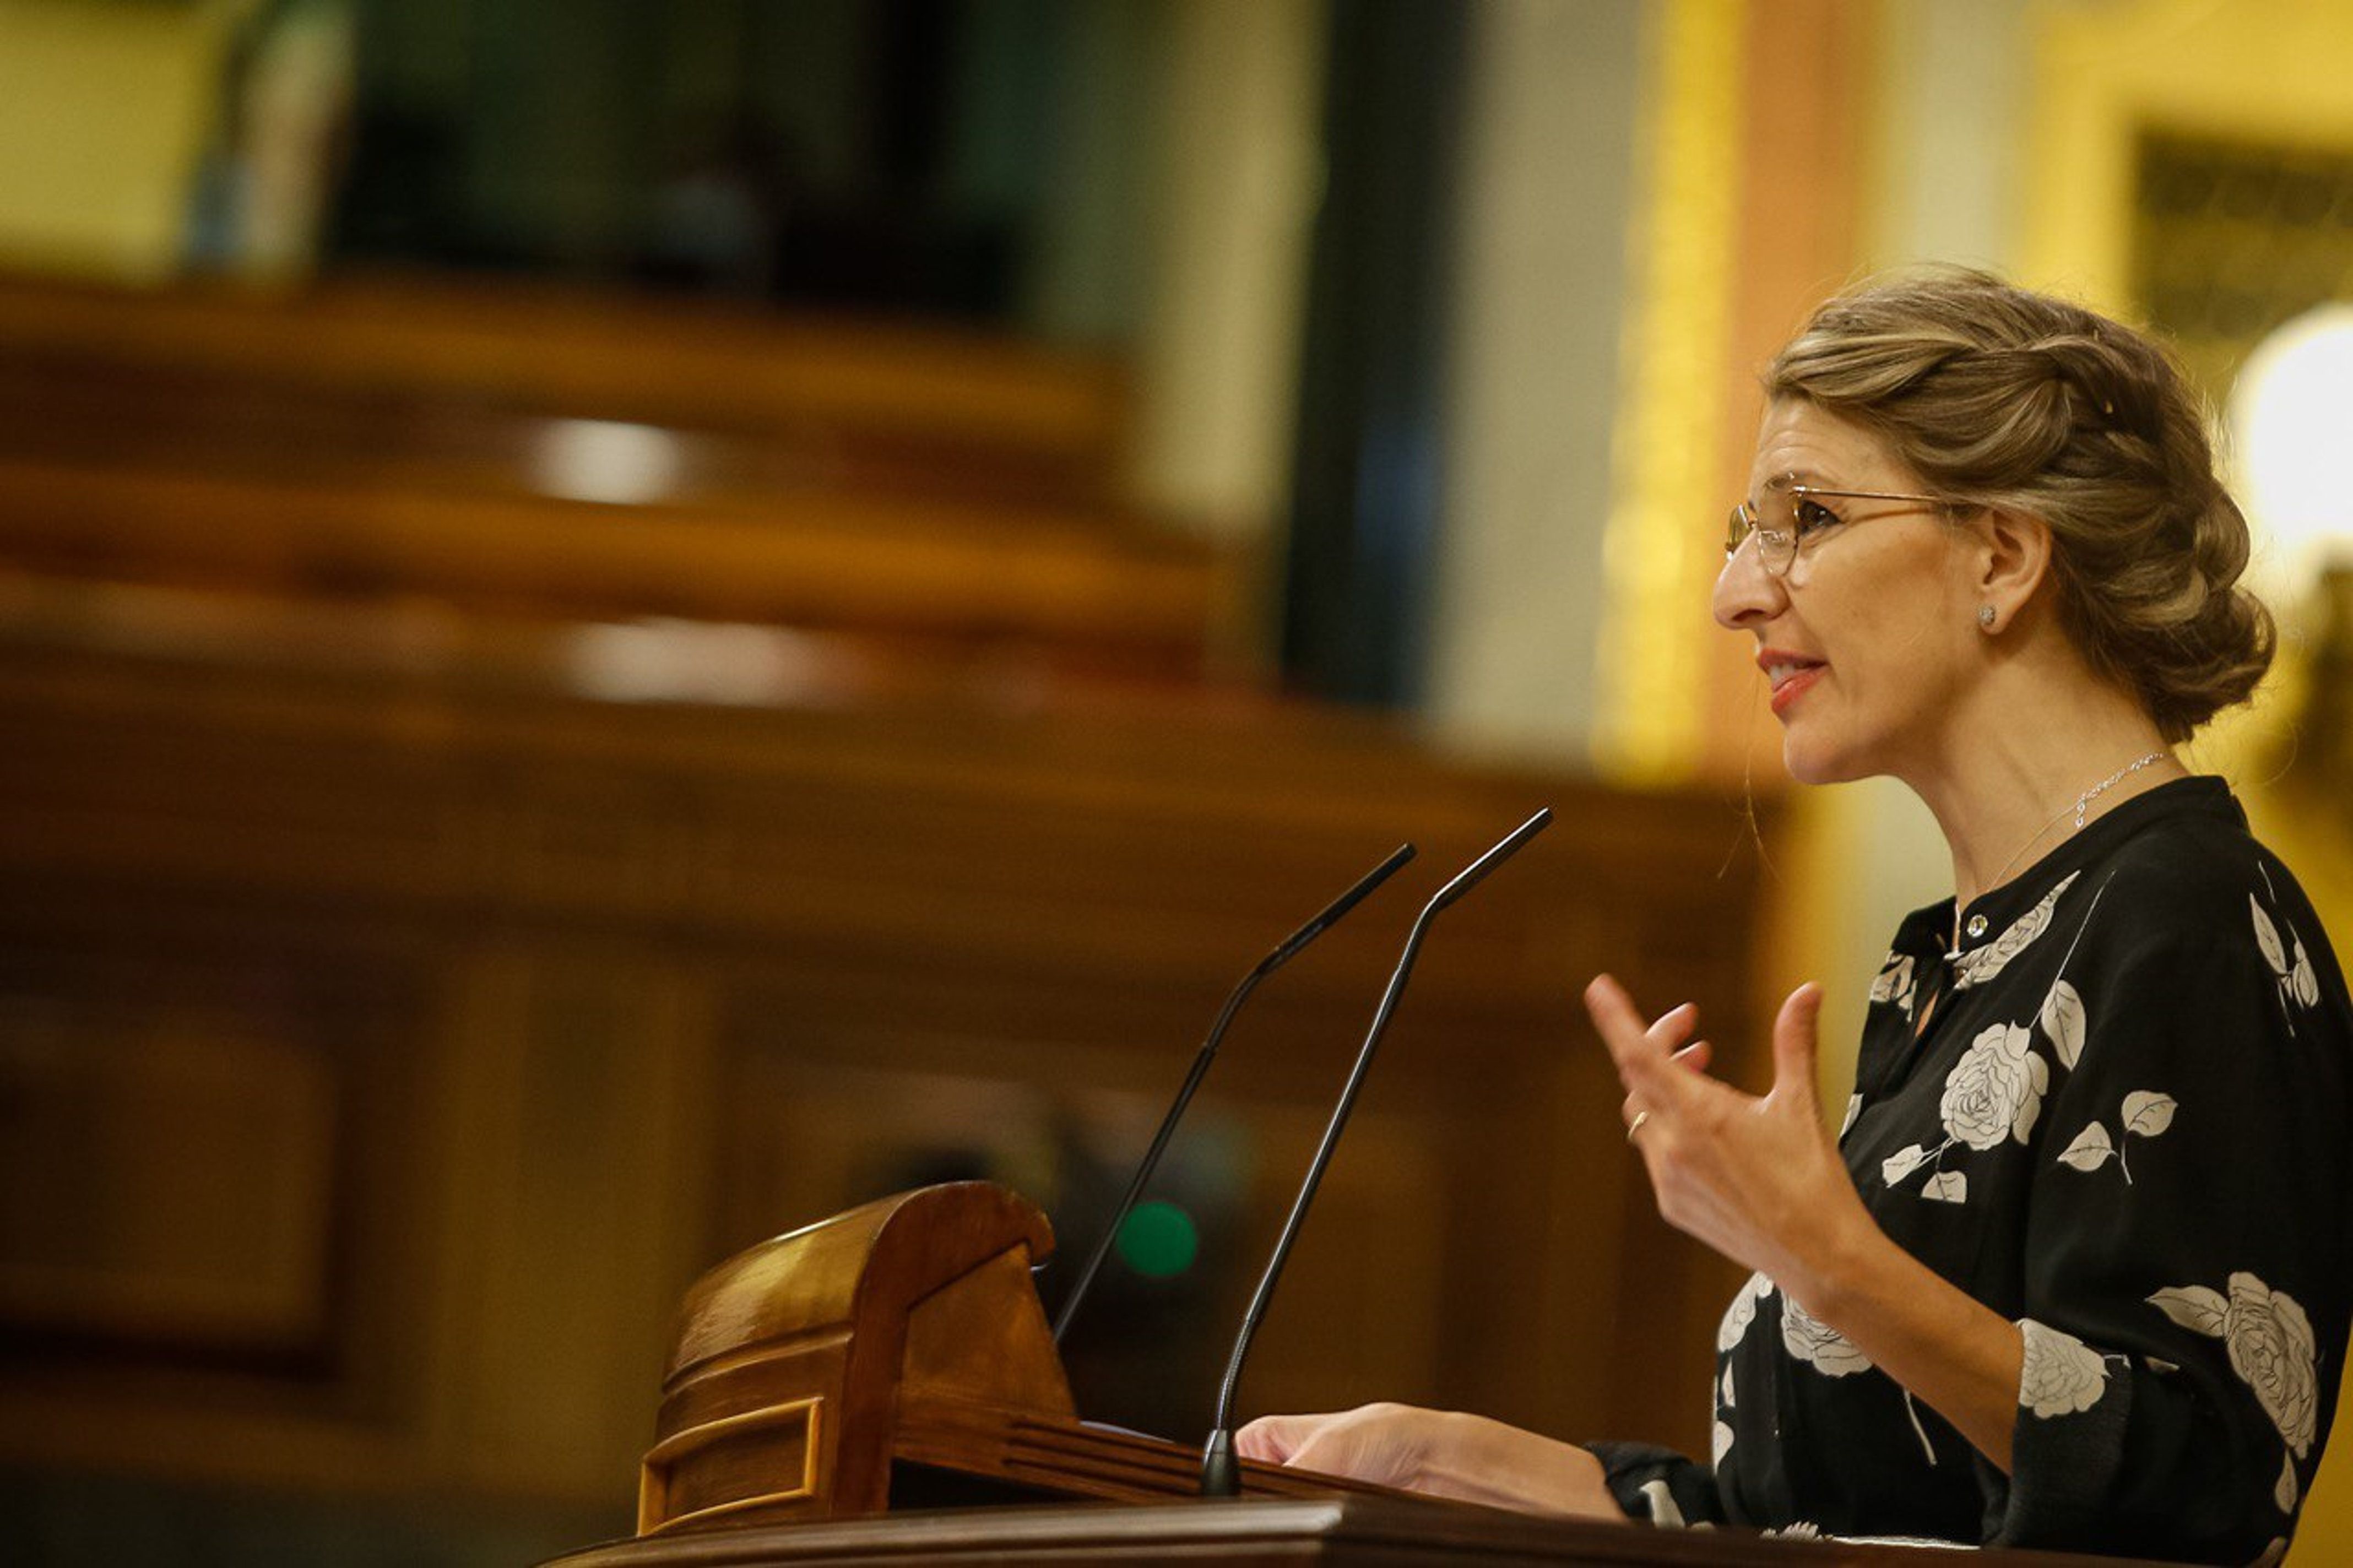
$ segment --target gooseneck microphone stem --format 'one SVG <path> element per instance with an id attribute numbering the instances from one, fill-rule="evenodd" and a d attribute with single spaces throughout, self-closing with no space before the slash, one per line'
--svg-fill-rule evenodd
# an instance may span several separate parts
<path id="1" fill-rule="evenodd" d="M 1303 1221 L 1409 977 L 1425 935 L 1436 915 L 1460 899 L 1497 866 L 1550 823 L 1552 813 L 1543 808 L 1469 866 L 1431 898 L 1413 924 L 1369 1029 L 1243 1320 L 1220 1385 L 1209 1436 L 1205 1445 L 1201 1488 L 1203 1497 L 1230 1497 L 1240 1494 L 1240 1466 L 1231 1432 L 1232 1406 L 1244 1361 Z"/>
<path id="2" fill-rule="evenodd" d="M 1356 907 L 1375 889 L 1416 856 L 1414 845 L 1405 843 L 1315 916 L 1284 940 L 1243 977 L 1226 1000 L 1093 1251 L 1065 1300 L 1052 1328 L 1052 1341 L 1059 1346 L 1116 1241 L 1120 1229 L 1138 1201 L 1199 1085 L 1206 1077 L 1229 1024 L 1255 986 Z"/>

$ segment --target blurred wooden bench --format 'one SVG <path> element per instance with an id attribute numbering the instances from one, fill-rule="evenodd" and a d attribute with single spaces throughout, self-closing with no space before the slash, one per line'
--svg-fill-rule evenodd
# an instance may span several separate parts
<path id="1" fill-rule="evenodd" d="M 948 330 L 776 319 L 682 305 L 410 281 L 345 283 L 280 298 L 196 289 L 146 293 L 0 280 L 0 555 L 20 570 L 69 580 L 148 583 L 335 600 L 423 597 L 481 614 L 612 619 L 666 615 L 992 642 L 1165 676 L 1189 676 L 1244 611 L 1242 562 L 1124 510 L 1115 482 L 1124 413 L 1120 374 L 1112 362 Z"/>

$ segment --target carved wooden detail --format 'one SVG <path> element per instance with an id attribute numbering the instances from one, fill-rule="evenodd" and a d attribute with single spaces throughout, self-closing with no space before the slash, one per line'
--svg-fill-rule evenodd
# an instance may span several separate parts
<path id="1" fill-rule="evenodd" d="M 404 975 L 393 991 L 347 988 L 326 1019 L 364 1031 L 374 1088 L 338 1100 L 327 1160 L 372 1175 L 336 1213 L 333 1257 L 391 1294 L 329 1297 L 364 1352 L 321 1387 L 258 1363 L 75 1403 L 25 1364 L 0 1384 L 10 1453 L 229 1479 L 344 1483 L 387 1473 L 594 1500 L 646 1451 L 646 1389 L 671 1303 L 697 1269 L 788 1222 L 854 1205 L 955 1125 L 1011 1161 L 1070 1117 L 1148 1115 L 1169 1090 L 1220 994 L 1260 948 L 1407 836 L 1442 870 L 1547 800 L 1562 820 L 1433 939 L 1245 1389 L 1246 1408 L 1390 1394 L 1446 1400 L 1572 1431 L 1641 1430 L 1697 1441 L 1721 1269 L 1665 1235 L 1614 1130 L 1611 1075 L 1569 1012 L 1577 977 L 1607 964 L 1649 996 L 1692 995 L 1715 1017 L 1744 1015 L 1746 880 L 1716 877 L 1736 819 L 1715 805 L 1448 766 L 1360 720 L 1156 699 L 1060 715 L 914 705 L 849 713 L 620 710 L 554 693 L 485 696 L 406 680 L 40 652 L 22 645 L 0 677 L 0 916 L 20 963 L 52 950 L 79 964 L 63 994 L 152 996 L 157 968 L 209 952 L 252 976 Z M 1216 1340 L 1267 1242 L 1410 916 L 1410 895 L 1366 910 L 1254 1001 L 1211 1082 L 1199 1126 L 1246 1149 L 1229 1215 L 1203 1237 L 1220 1260 L 1168 1388 L 1206 1402 Z M 1694 1353 L 1618 1356 L 1617 1336 L 1633 1323 Z M 107 1177 L 153 1191 L 173 1176 L 154 1164 Z M 289 1414 L 259 1437 L 242 1412 L 259 1401 Z"/>

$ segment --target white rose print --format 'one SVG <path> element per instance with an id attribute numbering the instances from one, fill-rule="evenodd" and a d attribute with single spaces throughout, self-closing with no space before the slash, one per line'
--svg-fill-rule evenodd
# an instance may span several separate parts
<path id="1" fill-rule="evenodd" d="M 2109 1373 L 2104 1357 L 2075 1337 L 2031 1319 L 2019 1321 L 2025 1349 L 2018 1404 L 2039 1418 L 2051 1418 L 2090 1410 L 2105 1393 Z"/>
<path id="2" fill-rule="evenodd" d="M 1915 964 L 1913 956 L 1890 952 L 1871 989 L 1869 999 L 1872 1004 L 1893 1003 L 1908 1017 L 1913 1015 L 1915 988 Z"/>
<path id="3" fill-rule="evenodd" d="M 2086 1010 L 2075 988 L 2063 978 L 2055 982 L 2037 1016 L 2061 1065 L 2073 1070 L 2080 1058 L 2087 1027 Z"/>
<path id="4" fill-rule="evenodd" d="M 2024 1145 L 2029 1140 L 2049 1086 L 2050 1066 L 2031 1049 L 2031 1031 L 2024 1026 L 1996 1024 L 1980 1032 L 1948 1075 L 1940 1103 L 1940 1115 L 1947 1138 L 1934 1149 L 1910 1144 L 1881 1162 L 1882 1181 L 1892 1190 L 1926 1164 L 1936 1168 L 1922 1183 L 1921 1196 L 1929 1201 L 1965 1203 L 1968 1184 L 1964 1172 L 1942 1170 L 1944 1156 L 1957 1145 L 1985 1152 L 2010 1140 Z"/>
<path id="5" fill-rule="evenodd" d="M 2006 929 L 1993 942 L 1963 954 L 1955 963 L 1955 990 L 1966 989 L 1993 979 L 2020 952 L 2045 932 L 2051 925 L 2057 900 L 2080 876 L 2081 871 L 2071 873 L 2052 888 L 2037 904 Z"/>
<path id="6" fill-rule="evenodd" d="M 1907 1388 L 1904 1393 L 1904 1404 L 1913 1429 L 1921 1445 L 1926 1464 L 1933 1468 L 1939 1462 L 1935 1447 L 1920 1418 L 1917 1405 L 1911 1392 Z"/>
<path id="7" fill-rule="evenodd" d="M 2195 1331 L 2222 1340 L 2232 1369 L 2249 1387 L 2279 1432 L 2294 1460 L 2306 1458 L 2316 1434 L 2317 1399 L 2315 1338 L 2303 1307 L 2284 1291 L 2274 1290 L 2253 1274 L 2236 1271 L 2228 1277 L 2228 1295 L 2193 1284 L 2159 1290 L 2147 1299 L 2178 1323 Z M 2286 1466 L 2279 1490 L 2284 1512 L 2293 1509 L 2296 1494 L 2292 1460 Z"/>
<path id="8" fill-rule="evenodd" d="M 1997 1024 L 1979 1033 L 1947 1079 L 1939 1113 L 1949 1138 L 1981 1152 L 1998 1146 L 2006 1136 L 2026 1143 L 2050 1081 L 2048 1065 L 2030 1050 L 2030 1031 L 2023 1026 Z"/>
<path id="9" fill-rule="evenodd" d="M 2063 975 L 2093 919 L 2108 883 L 2105 881 L 2095 890 L 2059 968 L 2063 976 L 2055 980 L 2038 1011 L 2037 1021 L 2050 1042 L 2058 1065 L 2072 1071 L 2078 1063 L 2085 1047 L 2089 1025 L 2086 1006 L 2078 990 Z"/>
<path id="10" fill-rule="evenodd" d="M 1781 1331 L 1785 1350 L 1794 1358 L 1811 1366 L 1827 1376 L 1841 1377 L 1873 1369 L 1870 1360 L 1841 1335 L 1806 1312 L 1795 1300 L 1784 1296 L 1781 1302 Z"/>
<path id="11" fill-rule="evenodd" d="M 2316 1341 L 2308 1318 L 2299 1304 L 2284 1292 L 2274 1291 L 2251 1274 L 2234 1273 L 2229 1278 L 2230 1301 L 2222 1331 L 2232 1369 L 2249 1384 L 2297 1459 L 2306 1458 L 2315 1436 L 2316 1413 Z"/>
<path id="12" fill-rule="evenodd" d="M 2102 1123 L 2095 1121 L 2087 1125 L 2058 1157 L 2058 1162 L 2078 1171 L 2091 1172 L 2115 1157 L 2127 1184 L 2133 1183 L 2128 1162 L 2128 1145 L 2130 1137 L 2154 1138 L 2165 1132 L 2171 1125 L 2179 1104 L 2172 1097 L 2148 1089 L 2127 1093 L 2121 1105 L 2120 1136 L 2113 1139 Z"/>
<path id="13" fill-rule="evenodd" d="M 1881 1166 L 1883 1182 L 1892 1189 L 1930 1158 L 1930 1152 L 1922 1145 L 1915 1143 L 1907 1146 L 1883 1160 Z"/>
<path id="14" fill-rule="evenodd" d="M 2316 978 L 2306 950 L 2292 925 L 2283 921 L 2276 924 L 2252 893 L 2249 901 L 2256 943 L 2275 977 L 2284 1014 L 2289 1013 L 2291 1001 L 2309 1009 L 2319 1000 Z M 2267 871 L 2263 873 L 2267 890 L 2271 890 Z M 2288 1020 L 2291 1034 L 2294 1028 L 2292 1013 Z M 2284 940 L 2279 927 L 2285 925 Z"/>
<path id="15" fill-rule="evenodd" d="M 1736 1294 L 1719 1322 L 1716 1347 L 1718 1353 L 1728 1353 L 1738 1345 L 1755 1317 L 1758 1302 L 1775 1289 L 1773 1282 L 1760 1272 L 1753 1274 Z"/>
<path id="16" fill-rule="evenodd" d="M 1925 1199 L 1958 1204 L 1967 1201 L 1968 1184 L 1965 1173 L 1939 1171 L 1926 1179 L 1922 1185 L 1921 1194 Z"/>
<path id="17" fill-rule="evenodd" d="M 1651 1479 L 1641 1484 L 1639 1491 L 1648 1507 L 1652 1526 L 1672 1530 L 1685 1528 L 1686 1522 L 1672 1497 L 1668 1482 L 1663 1479 Z"/>

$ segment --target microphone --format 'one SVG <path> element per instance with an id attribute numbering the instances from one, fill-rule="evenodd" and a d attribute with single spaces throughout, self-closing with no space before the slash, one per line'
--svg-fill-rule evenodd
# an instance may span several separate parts
<path id="1" fill-rule="evenodd" d="M 1264 979 L 1340 920 L 1416 855 L 1415 846 L 1407 842 L 1303 925 L 1282 941 L 1241 979 L 1226 1001 L 1119 1203 L 1110 1223 L 1064 1301 L 1052 1328 L 1052 1342 L 1059 1346 L 1115 1241 L 1123 1224 L 1136 1204 L 1198 1088 L 1204 1079 L 1227 1029 L 1244 999 Z"/>
<path id="2" fill-rule="evenodd" d="M 1544 807 L 1466 868 L 1430 899 L 1411 928 L 1392 976 L 1245 1316 L 1225 1372 L 1203 1458 L 1201 1496 L 1231 1498 L 1240 1492 L 1240 1461 L 1232 1442 L 1231 1410 L 1242 1364 L 1277 1281 L 1410 973 L 1420 944 L 1435 916 L 1458 900 L 1551 821 L 1551 809 Z"/>

